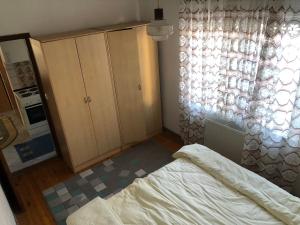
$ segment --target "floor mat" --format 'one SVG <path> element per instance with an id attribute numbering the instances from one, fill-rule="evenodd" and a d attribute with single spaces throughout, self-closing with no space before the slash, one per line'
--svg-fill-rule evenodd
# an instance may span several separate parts
<path id="1" fill-rule="evenodd" d="M 49 153 L 54 151 L 55 149 L 54 143 L 51 134 L 47 134 L 35 138 L 31 140 L 24 143 L 15 145 L 16 151 L 17 151 L 20 158 L 21 158 L 22 162 L 26 162 L 33 159 Z"/>
<path id="2" fill-rule="evenodd" d="M 53 216 L 57 224 L 64 225 L 67 217 L 69 215 L 91 200 L 98 196 L 103 198 L 107 198 L 118 192 L 133 182 L 136 177 L 143 177 L 167 164 L 172 161 L 172 152 L 154 140 L 149 140 L 147 142 L 137 145 L 115 157 L 105 161 L 101 164 L 91 169 L 86 170 L 66 181 L 48 189 L 43 192 L 44 197 Z"/>

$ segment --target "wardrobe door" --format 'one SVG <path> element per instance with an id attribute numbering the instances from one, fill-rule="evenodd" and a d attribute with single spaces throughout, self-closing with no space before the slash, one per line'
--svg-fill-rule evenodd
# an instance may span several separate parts
<path id="1" fill-rule="evenodd" d="M 60 120 L 64 133 L 73 166 L 77 166 L 87 161 L 92 159 L 98 155 L 96 143 L 88 104 L 85 101 L 86 93 L 77 52 L 76 44 L 74 39 L 67 39 L 58 41 L 48 42 L 42 44 L 46 64 L 48 68 L 48 74 Z"/>
<path id="2" fill-rule="evenodd" d="M 155 41 L 148 35 L 147 36 L 146 26 L 141 26 L 136 28 L 138 41 L 139 56 L 141 81 L 142 86 L 143 98 L 145 114 L 146 125 L 147 137 L 157 133 L 161 132 L 162 127 L 161 108 L 160 83 L 159 76 L 158 57 L 157 50 L 157 45 Z"/>
<path id="3" fill-rule="evenodd" d="M 108 36 L 109 50 L 114 80 L 116 89 L 117 101 L 119 112 L 122 140 L 124 144 L 128 144 L 143 140 L 146 137 L 144 112 L 143 101 L 141 86 L 140 73 L 137 37 L 135 29 L 128 29 L 126 30 L 116 31 L 107 33 Z"/>
<path id="4" fill-rule="evenodd" d="M 113 88 L 113 85 L 108 58 L 104 33 L 90 35 L 76 38 L 76 42 L 80 61 L 84 80 L 88 97 L 90 97 L 89 105 L 93 122 L 99 153 L 100 154 L 106 153 L 110 150 L 118 148 L 121 146 L 120 135 L 117 115 L 115 99 Z"/>

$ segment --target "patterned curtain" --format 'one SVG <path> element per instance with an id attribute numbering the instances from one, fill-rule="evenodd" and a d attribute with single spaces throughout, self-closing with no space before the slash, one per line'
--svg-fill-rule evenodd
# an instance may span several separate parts
<path id="1" fill-rule="evenodd" d="M 186 143 L 202 143 L 206 117 L 216 118 L 243 129 L 246 133 L 242 161 L 243 165 L 290 191 L 300 169 L 300 41 L 300 2 L 296 1 L 270 0 L 256 0 L 252 1 L 240 0 L 182 0 L 179 15 L 180 45 L 180 93 L 179 100 L 181 112 L 180 117 L 180 126 L 182 137 Z"/>

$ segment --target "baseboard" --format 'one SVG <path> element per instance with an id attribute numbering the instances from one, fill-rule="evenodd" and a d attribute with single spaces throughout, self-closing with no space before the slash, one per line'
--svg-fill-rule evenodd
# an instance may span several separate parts
<path id="1" fill-rule="evenodd" d="M 183 141 L 180 135 L 176 133 L 165 127 L 162 128 L 163 132 L 164 132 L 168 135 L 169 135 L 177 142 L 181 144 L 183 144 Z"/>
<path id="2" fill-rule="evenodd" d="M 180 135 L 169 129 L 164 126 L 163 125 L 162 130 L 173 134 L 179 137 L 180 137 Z"/>
<path id="3" fill-rule="evenodd" d="M 153 137 L 154 137 L 160 133 L 165 136 L 170 137 L 175 141 L 180 144 L 183 145 L 183 142 L 180 136 L 179 135 L 164 127 L 163 127 L 161 133 L 161 130 L 153 133 L 154 134 L 149 135 L 143 140 L 128 144 L 124 145 L 121 147 L 114 150 L 110 151 L 107 153 L 93 159 L 85 163 L 81 164 L 77 166 L 72 169 L 74 173 L 77 173 L 84 170 L 89 168 L 105 160 L 114 156 L 116 156 L 122 152 L 127 150 L 134 146 L 152 138 Z"/>

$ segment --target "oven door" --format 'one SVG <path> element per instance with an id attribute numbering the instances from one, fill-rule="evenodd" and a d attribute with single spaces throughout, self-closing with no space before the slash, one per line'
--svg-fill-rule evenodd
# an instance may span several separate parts
<path id="1" fill-rule="evenodd" d="M 39 104 L 36 104 L 25 107 L 25 111 L 27 116 L 28 121 L 27 121 L 30 128 L 35 128 L 43 125 L 47 122 L 45 114 L 42 103 L 37 103 Z"/>

